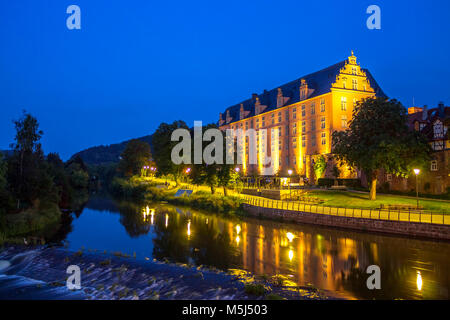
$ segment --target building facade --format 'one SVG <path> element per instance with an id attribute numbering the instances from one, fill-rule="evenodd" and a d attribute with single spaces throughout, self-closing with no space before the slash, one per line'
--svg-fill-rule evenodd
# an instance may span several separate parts
<path id="1" fill-rule="evenodd" d="M 256 133 L 257 164 L 250 165 L 249 160 L 249 137 L 242 137 L 242 170 L 245 175 L 264 175 L 267 164 L 265 157 L 270 157 L 274 170 L 274 175 L 287 176 L 289 172 L 307 178 L 311 181 L 315 180 L 313 166 L 319 156 L 323 155 L 328 163 L 325 177 L 332 177 L 332 168 L 334 164 L 331 155 L 331 136 L 333 131 L 344 130 L 351 119 L 354 106 L 360 99 L 377 96 L 382 97 L 386 96 L 368 70 L 363 68 L 357 63 L 357 59 L 353 53 L 347 59 L 329 67 L 298 79 L 269 91 L 265 90 L 262 94 L 253 94 L 251 98 L 226 109 L 224 113 L 220 113 L 219 126 L 221 130 L 232 129 L 241 129 L 244 133 L 250 129 L 254 129 Z M 342 178 L 354 178 L 357 174 L 349 168 L 340 168 Z M 267 134 L 263 134 L 264 129 Z"/>
<path id="2" fill-rule="evenodd" d="M 419 181 L 418 185 L 420 193 L 439 194 L 450 193 L 450 138 L 448 128 L 450 125 L 450 107 L 446 106 L 441 102 L 437 108 L 428 109 L 427 107 L 412 107 L 408 109 L 408 122 L 411 130 L 421 131 L 426 137 L 433 151 L 431 160 L 426 168 L 423 167 L 418 177 Z M 416 183 L 414 173 L 407 178 L 396 177 L 388 174 L 384 174 L 380 178 L 381 182 L 387 184 L 390 190 L 407 192 L 416 190 Z"/>

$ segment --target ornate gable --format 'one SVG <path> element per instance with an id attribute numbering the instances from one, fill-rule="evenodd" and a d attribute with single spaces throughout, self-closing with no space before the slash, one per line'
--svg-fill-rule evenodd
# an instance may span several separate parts
<path id="1" fill-rule="evenodd" d="M 357 62 L 357 58 L 352 51 L 345 64 L 340 70 L 339 74 L 336 77 L 336 81 L 332 84 L 332 88 L 338 88 L 342 89 L 355 90 L 367 92 L 375 92 L 375 90 L 371 87 L 370 82 L 365 71 L 363 70 Z"/>

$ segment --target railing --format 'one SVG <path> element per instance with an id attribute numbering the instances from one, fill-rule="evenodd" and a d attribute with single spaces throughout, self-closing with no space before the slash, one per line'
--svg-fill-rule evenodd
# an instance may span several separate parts
<path id="1" fill-rule="evenodd" d="M 422 211 L 421 212 L 383 209 L 341 208 L 315 204 L 310 204 L 291 201 L 293 202 L 279 200 L 275 200 L 248 195 L 242 195 L 244 202 L 251 205 L 266 208 L 281 209 L 299 212 L 301 212 L 348 217 L 395 221 L 414 222 L 450 225 L 450 214 L 438 213 Z"/>

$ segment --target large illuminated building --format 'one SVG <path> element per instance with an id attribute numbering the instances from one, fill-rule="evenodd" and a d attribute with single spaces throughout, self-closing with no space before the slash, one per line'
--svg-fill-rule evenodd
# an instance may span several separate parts
<path id="1" fill-rule="evenodd" d="M 333 160 L 331 156 L 331 136 L 333 131 L 346 129 L 352 115 L 353 108 L 359 99 L 376 96 L 385 97 L 383 92 L 368 70 L 363 68 L 357 63 L 357 59 L 352 52 L 351 56 L 347 59 L 322 70 L 310 74 L 271 90 L 266 90 L 261 94 L 253 94 L 251 98 L 241 102 L 226 109 L 224 113 L 220 113 L 219 126 L 222 130 L 229 129 L 240 129 L 244 132 L 250 129 L 256 129 L 256 140 L 257 164 L 249 165 L 249 142 L 248 137 L 242 138 L 242 167 L 244 174 L 248 176 L 257 174 L 262 175 L 266 174 L 264 167 L 267 162 L 264 158 L 268 156 L 273 161 L 274 175 L 287 177 L 289 172 L 296 176 L 306 177 L 311 181 L 315 180 L 313 166 L 319 156 L 323 155 L 328 163 L 324 177 L 332 177 Z M 356 177 L 356 172 L 348 168 L 341 168 L 341 178 L 349 178 Z M 266 129 L 267 135 L 262 135 L 262 129 Z"/>

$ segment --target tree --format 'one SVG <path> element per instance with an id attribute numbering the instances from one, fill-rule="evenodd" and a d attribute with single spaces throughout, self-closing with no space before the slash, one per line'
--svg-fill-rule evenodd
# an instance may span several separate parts
<path id="1" fill-rule="evenodd" d="M 0 152 L 0 190 L 2 190 L 6 189 L 7 183 L 6 175 L 7 171 L 7 163 L 4 161 L 2 152 L 1 154 Z"/>
<path id="2" fill-rule="evenodd" d="M 429 160 L 431 150 L 424 137 L 418 132 L 410 130 L 407 124 L 407 117 L 406 110 L 398 101 L 381 98 L 367 98 L 357 103 L 353 111 L 353 115 L 348 128 L 344 131 L 334 132 L 332 138 L 332 151 L 338 160 L 342 161 L 365 172 L 370 182 L 370 199 L 375 201 L 376 197 L 377 176 L 381 168 L 389 173 L 404 177 L 408 176 L 414 166 L 423 166 Z"/>
<path id="3" fill-rule="evenodd" d="M 39 124 L 36 118 L 24 111 L 22 118 L 14 122 L 16 130 L 15 143 L 10 146 L 14 148 L 14 153 L 12 157 L 8 158 L 8 179 L 11 191 L 17 200 L 17 207 L 19 210 L 21 202 L 31 205 L 36 200 L 49 200 L 54 201 L 56 193 L 47 163 L 44 161 L 44 157 L 40 142 L 43 133 L 39 128 Z"/>
<path id="4" fill-rule="evenodd" d="M 121 159 L 119 165 L 119 169 L 124 175 L 129 177 L 140 173 L 143 167 L 149 165 L 151 158 L 151 151 L 150 146 L 148 143 L 141 141 L 137 139 L 134 139 L 129 142 L 124 150 L 121 155 Z"/>
<path id="5" fill-rule="evenodd" d="M 320 155 L 314 164 L 314 172 L 317 179 L 320 179 L 325 171 L 327 167 L 327 163 L 323 155 Z"/>
<path id="6" fill-rule="evenodd" d="M 152 137 L 152 141 L 154 153 L 153 157 L 157 167 L 158 173 L 164 175 L 172 175 L 178 186 L 178 180 L 181 175 L 183 171 L 184 166 L 182 164 L 178 165 L 172 162 L 171 156 L 172 148 L 179 142 L 175 141 L 171 141 L 172 132 L 177 129 L 189 129 L 184 121 L 176 121 L 171 124 L 161 123 L 158 128 L 155 132 Z"/>

